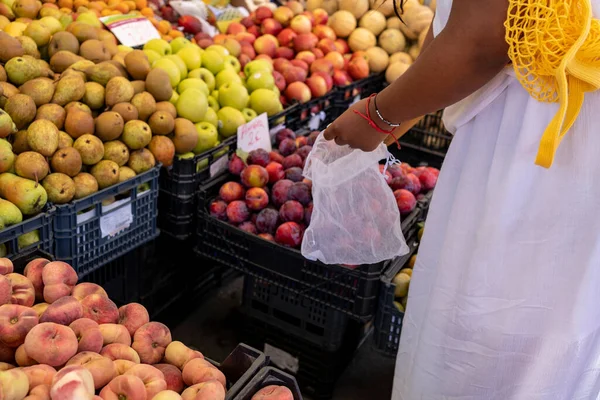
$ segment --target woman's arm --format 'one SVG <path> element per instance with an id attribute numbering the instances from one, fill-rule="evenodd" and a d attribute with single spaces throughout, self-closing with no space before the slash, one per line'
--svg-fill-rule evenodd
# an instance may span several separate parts
<path id="1" fill-rule="evenodd" d="M 508 61 L 504 24 L 507 13 L 508 2 L 504 0 L 454 0 L 448 23 L 442 32 L 426 47 L 413 65 L 399 78 L 378 95 L 377 104 L 383 117 L 395 123 L 411 120 L 453 104 L 476 91 L 501 71 Z M 373 151 L 388 135 L 378 133 L 363 119 L 354 113 L 353 109 L 365 113 L 366 99 L 354 105 L 329 126 L 325 133 L 326 139 L 335 139 L 340 144 L 346 144 L 368 151 Z M 372 116 L 381 128 L 390 129 L 379 120 L 372 108 Z"/>

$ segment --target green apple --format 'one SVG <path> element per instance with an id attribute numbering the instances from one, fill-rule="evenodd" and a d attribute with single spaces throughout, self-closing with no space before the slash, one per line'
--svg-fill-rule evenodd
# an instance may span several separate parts
<path id="1" fill-rule="evenodd" d="M 160 39 L 150 39 L 143 47 L 144 50 L 153 50 L 157 52 L 160 56 L 164 56 L 172 54 L 171 47 L 167 41 Z"/>
<path id="2" fill-rule="evenodd" d="M 246 118 L 246 122 L 250 122 L 252 120 L 257 117 L 257 112 L 252 109 L 248 108 L 244 108 L 242 111 L 242 115 L 243 113 L 245 120 Z"/>
<path id="3" fill-rule="evenodd" d="M 209 107 L 209 108 L 213 109 L 215 112 L 219 110 L 220 108 L 220 106 L 218 102 L 214 97 L 210 96 L 209 95 L 207 99 Z"/>
<path id="4" fill-rule="evenodd" d="M 176 55 L 181 58 L 184 62 L 189 72 L 190 71 L 200 68 L 201 64 L 201 57 L 200 52 L 192 47 L 188 46 L 180 50 Z"/>
<path id="5" fill-rule="evenodd" d="M 223 107 L 231 107 L 240 110 L 247 107 L 250 97 L 246 88 L 241 83 L 233 82 L 224 84 L 219 90 L 219 104 Z"/>
<path id="6" fill-rule="evenodd" d="M 209 91 L 207 86 L 205 82 L 200 79 L 196 78 L 188 78 L 181 81 L 178 86 L 178 93 L 181 94 L 186 90 L 191 88 L 195 88 L 200 90 L 207 96 L 209 95 Z"/>
<path id="7" fill-rule="evenodd" d="M 171 50 L 171 54 L 177 54 L 181 49 L 187 45 L 192 44 L 187 38 L 183 37 L 180 37 L 173 39 L 170 43 Z"/>
<path id="8" fill-rule="evenodd" d="M 214 76 L 208 69 L 204 68 L 199 68 L 191 71 L 188 75 L 189 78 L 198 78 L 203 80 L 207 85 L 210 91 L 213 91 L 215 87 L 215 78 Z"/>
<path id="9" fill-rule="evenodd" d="M 176 55 L 169 55 L 164 58 L 171 60 L 172 61 L 173 61 L 180 71 L 180 73 L 181 79 L 185 79 L 187 77 L 188 71 L 187 67 L 185 63 L 181 58 Z"/>
<path id="10" fill-rule="evenodd" d="M 215 147 L 218 141 L 218 135 L 217 128 L 212 124 L 208 122 L 200 122 L 195 124 L 196 129 L 198 133 L 198 142 L 196 146 L 192 151 L 196 154 L 199 154 L 204 152 Z"/>
<path id="11" fill-rule="evenodd" d="M 247 77 L 246 81 L 246 85 L 249 91 L 252 92 L 258 89 L 264 88 L 265 89 L 271 89 L 276 88 L 274 80 L 272 73 L 262 70 L 260 70 L 253 73 Z"/>
<path id="12" fill-rule="evenodd" d="M 276 114 L 283 109 L 279 97 L 273 90 L 265 89 L 256 89 L 250 96 L 250 107 L 259 115 L 266 112 L 269 117 Z"/>
<path id="13" fill-rule="evenodd" d="M 151 65 L 152 65 L 158 60 L 162 57 L 160 54 L 153 50 L 145 49 L 147 50 L 143 50 L 143 51 L 146 55 L 150 64 Z"/>
<path id="14" fill-rule="evenodd" d="M 225 62 L 225 68 L 232 68 L 238 74 L 241 70 L 241 65 L 239 61 L 236 57 L 230 55 L 225 57 L 224 64 Z"/>
<path id="15" fill-rule="evenodd" d="M 93 26 L 97 28 L 101 28 L 103 26 L 101 21 L 99 19 L 95 13 L 89 12 L 84 12 L 80 14 L 79 14 L 76 20 L 78 22 Z"/>
<path id="16" fill-rule="evenodd" d="M 208 108 L 207 96 L 200 90 L 195 88 L 190 88 L 179 95 L 176 106 L 178 116 L 189 120 L 195 123 L 201 122 Z"/>
<path id="17" fill-rule="evenodd" d="M 219 53 L 223 57 L 230 55 L 229 51 L 223 46 L 219 45 L 210 45 L 204 50 L 209 51 L 215 51 Z"/>
<path id="18" fill-rule="evenodd" d="M 215 126 L 219 125 L 218 124 L 217 110 L 214 109 L 209 107 L 202 121 L 204 122 L 208 122 L 214 125 Z"/>
<path id="19" fill-rule="evenodd" d="M 206 50 L 202 56 L 202 66 L 208 70 L 214 75 L 221 71 L 225 68 L 224 61 L 224 57 L 218 52 L 214 50 Z"/>
<path id="20" fill-rule="evenodd" d="M 273 65 L 269 62 L 266 60 L 261 60 L 254 60 L 247 63 L 244 68 L 244 72 L 247 77 L 251 75 L 253 72 L 261 70 L 266 70 L 272 72 L 273 70 Z"/>
<path id="21" fill-rule="evenodd" d="M 117 46 L 118 51 L 121 52 L 128 53 L 134 50 L 132 47 L 126 46 L 121 44 Z M 151 51 L 153 50 L 149 50 L 147 51 Z M 158 54 L 157 52 L 156 54 Z"/>
<path id="22" fill-rule="evenodd" d="M 243 83 L 242 78 L 232 69 L 228 68 L 219 72 L 216 76 L 215 84 L 217 89 L 220 89 L 224 84 L 229 83 Z"/>
<path id="23" fill-rule="evenodd" d="M 59 17 L 59 21 L 60 21 L 62 26 L 66 29 L 73 21 L 73 19 L 72 15 L 71 15 L 64 14 Z"/>
<path id="24" fill-rule="evenodd" d="M 172 104 L 176 106 L 179 98 L 179 95 L 174 89 L 170 100 L 168 101 Z"/>
<path id="25" fill-rule="evenodd" d="M 178 159 L 191 159 L 196 155 L 192 152 L 186 152 L 188 153 L 179 154 L 177 155 Z"/>
<path id="26" fill-rule="evenodd" d="M 210 94 L 210 96 L 214 98 L 218 101 L 219 101 L 219 91 L 217 90 L 213 90 Z"/>
<path id="27" fill-rule="evenodd" d="M 280 90 L 276 86 L 274 87 L 273 87 L 269 90 L 271 90 L 279 97 L 281 94 Z"/>
<path id="28" fill-rule="evenodd" d="M 152 66 L 153 69 L 159 68 L 165 71 L 169 76 L 170 82 L 173 87 L 177 87 L 181 79 L 181 75 L 180 70 L 176 64 L 171 60 L 167 58 L 161 58 L 153 63 Z"/>
<path id="29" fill-rule="evenodd" d="M 219 133 L 224 137 L 229 137 L 235 135 L 238 127 L 246 123 L 246 121 L 241 111 L 232 107 L 222 107 L 217 113 L 219 121 L 218 128 L 219 126 Z"/>

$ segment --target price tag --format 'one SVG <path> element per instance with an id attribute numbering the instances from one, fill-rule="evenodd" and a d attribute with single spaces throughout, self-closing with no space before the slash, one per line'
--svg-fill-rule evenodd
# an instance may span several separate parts
<path id="1" fill-rule="evenodd" d="M 170 1 L 169 4 L 179 15 L 188 15 L 196 17 L 200 22 L 202 26 L 202 32 L 209 34 L 210 36 L 214 36 L 219 33 L 218 30 L 207 22 L 208 14 L 208 10 L 206 5 L 201 1 L 191 0 L 193 1 L 186 1 L 177 0 L 173 1 Z"/>
<path id="2" fill-rule="evenodd" d="M 267 151 L 271 151 L 271 142 L 270 138 L 267 114 L 263 113 L 249 122 L 238 127 L 237 132 L 237 143 L 238 149 L 240 149 L 244 152 L 248 153 L 253 150 L 261 148 Z"/>
<path id="3" fill-rule="evenodd" d="M 133 218 L 131 206 L 131 203 L 130 203 L 105 215 L 100 218 L 100 224 L 101 234 L 102 238 L 109 236 L 113 236 L 123 230 L 127 229 L 133 222 Z"/>
<path id="4" fill-rule="evenodd" d="M 280 349 L 265 343 L 264 347 L 264 351 L 265 355 L 269 357 L 271 362 L 272 362 L 278 367 L 296 374 L 299 369 L 299 359 L 294 357 L 290 354 Z"/>
<path id="5" fill-rule="evenodd" d="M 212 178 L 218 175 L 219 175 L 228 168 L 228 157 L 226 156 L 222 156 L 211 164 L 210 169 L 210 177 Z"/>
<path id="6" fill-rule="evenodd" d="M 150 21 L 144 17 L 131 14 L 124 15 L 109 16 L 100 18 L 101 22 L 116 36 L 120 43 L 126 46 L 133 47 L 142 45 L 152 39 L 160 39 L 161 37 L 159 33 L 154 27 Z"/>
<path id="7" fill-rule="evenodd" d="M 326 116 L 325 112 L 323 111 L 313 115 L 309 121 L 308 125 L 310 130 L 318 130 L 322 121 L 325 120 Z"/>

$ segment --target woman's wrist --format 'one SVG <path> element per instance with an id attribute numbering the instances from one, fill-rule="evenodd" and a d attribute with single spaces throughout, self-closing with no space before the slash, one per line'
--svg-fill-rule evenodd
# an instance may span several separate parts
<path id="1" fill-rule="evenodd" d="M 400 122 L 388 118 L 389 114 L 381 110 L 386 108 L 382 106 L 382 102 L 385 106 L 386 102 L 382 100 L 381 93 L 373 97 L 369 105 L 369 111 L 372 119 L 377 125 L 379 127 L 386 130 L 396 129 L 400 124 Z"/>

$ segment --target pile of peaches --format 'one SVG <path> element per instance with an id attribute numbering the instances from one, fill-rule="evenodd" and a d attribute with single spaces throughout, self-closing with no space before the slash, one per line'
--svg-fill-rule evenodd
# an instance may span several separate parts
<path id="1" fill-rule="evenodd" d="M 409 215 L 416 207 L 417 201 L 428 192 L 434 189 L 436 184 L 439 173 L 438 169 L 431 167 L 421 166 L 414 169 L 409 163 L 403 163 L 399 165 L 392 165 L 387 168 L 380 164 L 380 170 L 384 173 L 384 177 L 389 186 L 393 191 L 401 216 Z"/>
<path id="2" fill-rule="evenodd" d="M 149 321 L 148 311 L 141 304 L 131 303 L 118 308 L 101 286 L 91 283 L 77 283 L 79 277 L 69 264 L 58 261 L 51 262 L 45 259 L 35 259 L 26 266 L 23 274 L 14 273 L 13 263 L 4 257 L 0 261 L 0 400 L 90 400 L 95 399 L 116 400 L 220 400 L 226 397 L 226 379 L 223 373 L 196 351 L 177 341 L 173 341 L 168 327 L 161 323 Z"/>

